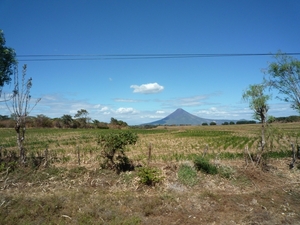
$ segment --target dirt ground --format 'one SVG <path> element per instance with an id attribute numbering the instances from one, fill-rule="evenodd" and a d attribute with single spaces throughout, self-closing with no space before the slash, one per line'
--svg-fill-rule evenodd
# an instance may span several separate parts
<path id="1" fill-rule="evenodd" d="M 0 188 L 0 224 L 152 224 L 266 224 L 300 224 L 300 170 L 296 168 L 291 170 L 287 167 L 291 159 L 277 159 L 269 162 L 268 172 L 249 165 L 246 168 L 244 160 L 224 160 L 213 163 L 220 165 L 225 165 L 231 168 L 232 172 L 230 178 L 225 178 L 219 175 L 209 175 L 201 172 L 197 173 L 198 181 L 194 186 L 183 185 L 179 182 L 177 173 L 179 165 L 185 162 L 152 163 L 162 171 L 163 181 L 152 187 L 146 186 L 140 183 L 135 171 L 118 174 L 91 166 L 87 167 L 74 165 L 68 168 L 58 166 L 34 171 L 27 169 L 18 173 L 5 171 L 1 173 Z"/>

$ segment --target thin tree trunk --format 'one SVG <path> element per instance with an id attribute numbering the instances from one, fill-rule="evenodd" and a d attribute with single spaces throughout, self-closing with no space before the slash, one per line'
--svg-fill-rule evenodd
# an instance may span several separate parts
<path id="1" fill-rule="evenodd" d="M 257 164 L 258 166 L 261 162 L 262 155 L 264 151 L 265 145 L 265 131 L 266 119 L 266 115 L 265 117 L 266 112 L 263 110 L 260 115 L 261 119 L 262 126 L 261 131 L 261 146 L 260 146 L 261 148 L 258 154 L 257 159 Z"/>
<path id="2" fill-rule="evenodd" d="M 19 150 L 19 161 L 21 165 L 24 165 L 26 160 L 25 151 L 23 144 L 24 139 L 25 135 L 25 131 L 26 130 L 22 129 L 21 123 L 22 122 L 18 121 L 16 123 L 15 129 L 17 133 L 17 142 Z"/>

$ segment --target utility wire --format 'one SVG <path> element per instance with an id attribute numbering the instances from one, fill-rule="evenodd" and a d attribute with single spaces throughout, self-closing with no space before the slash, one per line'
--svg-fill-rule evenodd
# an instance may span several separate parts
<path id="1" fill-rule="evenodd" d="M 197 58 L 220 57 L 246 57 L 269 56 L 273 56 L 276 54 L 268 53 L 245 53 L 239 54 L 233 53 L 235 54 L 229 53 L 231 54 L 102 54 L 104 55 L 98 54 L 72 54 L 40 55 L 17 55 L 18 61 L 55 61 L 78 60 L 126 60 L 149 59 L 160 59 L 181 58 Z M 296 55 L 300 55 L 300 53 L 282 53 L 285 55 L 295 56 Z"/>

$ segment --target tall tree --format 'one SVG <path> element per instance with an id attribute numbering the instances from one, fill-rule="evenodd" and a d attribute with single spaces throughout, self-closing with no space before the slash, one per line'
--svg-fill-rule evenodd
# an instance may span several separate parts
<path id="1" fill-rule="evenodd" d="M 71 127 L 73 120 L 71 115 L 68 115 L 64 114 L 61 118 L 62 121 L 65 127 L 66 126 L 67 128 Z"/>
<path id="2" fill-rule="evenodd" d="M 270 98 L 270 96 L 265 94 L 264 95 L 265 86 L 261 84 L 256 84 L 254 85 L 250 85 L 247 90 L 243 93 L 243 99 L 248 102 L 249 102 L 249 106 L 254 112 L 253 117 L 261 122 L 262 127 L 261 128 L 261 139 L 260 144 L 261 150 L 258 155 L 258 159 L 257 163 L 259 164 L 266 143 L 265 138 L 265 133 L 267 117 L 267 113 L 269 109 L 267 102 Z"/>
<path id="3" fill-rule="evenodd" d="M 278 96 L 278 98 L 287 102 L 290 102 L 292 108 L 297 110 L 300 114 L 300 61 L 297 59 L 287 55 L 279 53 L 275 56 L 276 62 L 270 63 L 266 74 L 270 76 L 265 79 L 267 85 L 268 85 L 272 88 L 277 89 L 283 97 Z"/>
<path id="4" fill-rule="evenodd" d="M 15 65 L 16 67 L 17 62 L 16 59 L 16 55 L 15 50 L 4 45 L 6 43 L 3 30 L 0 30 L 0 96 L 1 98 L 2 90 L 2 89 L 5 84 L 9 84 L 11 81 L 11 76 L 13 73 L 13 69 Z"/>
<path id="5" fill-rule="evenodd" d="M 90 119 L 88 116 L 88 114 L 89 114 L 87 110 L 83 109 L 79 110 L 78 110 L 74 117 L 77 118 L 79 118 L 79 120 L 83 125 L 85 128 Z"/>
<path id="6" fill-rule="evenodd" d="M 19 81 L 18 71 L 16 70 L 14 74 L 14 89 L 11 100 L 11 104 L 10 107 L 6 101 L 6 104 L 8 108 L 14 116 L 15 122 L 15 128 L 17 135 L 17 142 L 20 154 L 20 163 L 24 165 L 26 161 L 26 155 L 25 151 L 24 144 L 26 129 L 26 119 L 31 111 L 41 99 L 40 98 L 36 100 L 35 104 L 31 108 L 30 103 L 31 97 L 30 92 L 32 85 L 32 78 L 26 79 L 26 71 L 27 67 L 25 64 L 23 67 L 22 77 Z"/>

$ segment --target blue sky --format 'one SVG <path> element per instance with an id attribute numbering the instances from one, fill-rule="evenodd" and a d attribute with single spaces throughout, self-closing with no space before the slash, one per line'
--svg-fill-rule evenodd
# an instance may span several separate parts
<path id="1" fill-rule="evenodd" d="M 183 1 L 157 0 L 146 1 L 134 0 L 110 1 L 56 0 L 47 1 L 33 0 L 0 0 L 0 27 L 4 32 L 7 46 L 14 48 L 18 56 L 20 71 L 23 64 L 28 64 L 27 76 L 33 78 L 32 97 L 43 98 L 33 111 L 32 115 L 43 114 L 52 118 L 68 114 L 74 116 L 78 109 L 86 109 L 92 119 L 109 122 L 111 117 L 125 121 L 131 125 L 150 122 L 160 119 L 181 108 L 197 116 L 212 119 L 251 119 L 252 113 L 247 104 L 241 100 L 243 91 L 251 84 L 261 83 L 263 76 L 262 70 L 275 60 L 270 56 L 216 57 L 180 58 L 122 59 L 114 55 L 159 54 L 218 54 L 275 53 L 279 50 L 290 53 L 300 53 L 300 32 L 299 28 L 300 14 L 300 0 L 254 0 L 250 1 L 242 0 Z M 298 115 L 288 104 L 277 100 L 274 91 L 269 114 L 275 116 Z M 0 114 L 6 115 L 10 114 L 3 103 L 0 106 Z M 8 93 L 12 86 L 5 86 L 4 90 Z M 44 59 L 44 61 L 36 61 L 32 59 Z M 48 55 L 43 57 L 33 55 Z"/>

